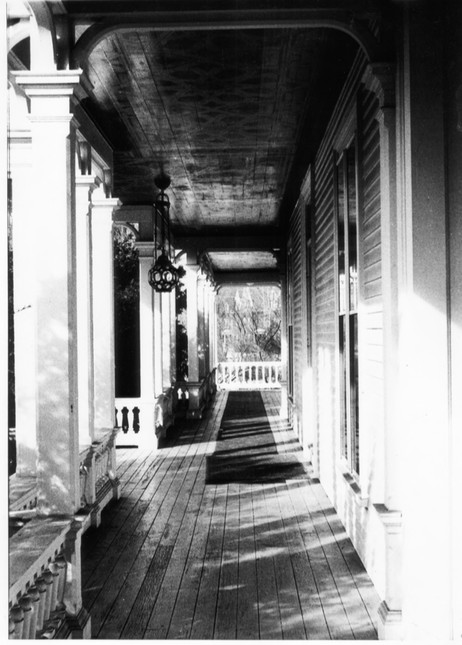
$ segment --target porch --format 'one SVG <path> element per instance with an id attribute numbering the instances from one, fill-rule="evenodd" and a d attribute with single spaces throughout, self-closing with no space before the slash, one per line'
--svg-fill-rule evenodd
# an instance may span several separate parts
<path id="1" fill-rule="evenodd" d="M 279 414 L 281 391 L 269 390 L 258 393 L 219 391 L 202 419 L 190 420 L 177 427 L 156 453 L 147 448 L 117 449 L 118 473 L 121 485 L 120 499 L 106 507 L 99 529 L 90 528 L 82 539 L 82 603 L 91 615 L 92 638 L 291 639 L 376 639 L 375 627 L 379 598 L 320 483 L 309 477 L 297 439 Z"/>

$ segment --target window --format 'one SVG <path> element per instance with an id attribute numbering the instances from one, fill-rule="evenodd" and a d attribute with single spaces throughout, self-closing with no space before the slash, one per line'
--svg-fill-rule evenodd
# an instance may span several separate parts
<path id="1" fill-rule="evenodd" d="M 340 421 L 341 455 L 346 459 L 351 470 L 359 475 L 359 404 L 358 333 L 358 237 L 357 178 L 355 141 L 337 158 L 335 177 L 338 268 L 338 316 L 340 384 Z"/>

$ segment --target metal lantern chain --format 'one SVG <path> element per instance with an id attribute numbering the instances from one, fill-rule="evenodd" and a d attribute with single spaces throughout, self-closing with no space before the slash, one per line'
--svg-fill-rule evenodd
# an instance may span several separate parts
<path id="1" fill-rule="evenodd" d="M 170 221 L 169 217 L 170 205 L 169 197 L 164 193 L 170 184 L 170 179 L 167 174 L 161 173 L 154 180 L 157 187 L 160 191 L 156 198 L 154 205 L 154 220 L 153 224 L 154 232 L 154 260 L 148 274 L 148 282 L 153 289 L 158 292 L 170 292 L 179 284 L 179 273 L 177 268 L 172 264 L 170 256 L 171 251 L 170 246 Z M 160 248 L 161 254 L 156 258 L 157 252 Z M 160 242 L 159 239 L 159 223 L 160 225 Z"/>

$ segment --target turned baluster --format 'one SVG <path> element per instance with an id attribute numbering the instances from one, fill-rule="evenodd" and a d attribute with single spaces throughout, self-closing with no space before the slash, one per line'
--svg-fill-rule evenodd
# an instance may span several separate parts
<path id="1" fill-rule="evenodd" d="M 140 429 L 140 420 L 139 418 L 140 410 L 138 407 L 134 407 L 132 413 L 133 411 L 133 429 L 134 433 L 138 433 Z"/>
<path id="2" fill-rule="evenodd" d="M 24 613 L 22 609 L 19 604 L 15 604 L 11 609 L 11 617 L 14 623 L 14 634 L 13 639 L 22 639 L 23 635 L 24 621 Z"/>
<path id="3" fill-rule="evenodd" d="M 128 407 L 124 406 L 121 411 L 122 415 L 122 432 L 127 433 L 129 429 L 128 412 L 129 412 Z"/>
<path id="4" fill-rule="evenodd" d="M 30 627 L 29 632 L 29 638 L 34 639 L 36 634 L 37 628 L 37 621 L 39 609 L 40 599 L 40 595 L 37 586 L 33 585 L 28 589 L 28 595 L 31 599 L 32 610 Z"/>
<path id="5" fill-rule="evenodd" d="M 66 570 L 67 564 L 64 556 L 61 554 L 56 557 L 55 562 L 58 568 L 59 572 L 59 576 L 58 595 L 57 594 L 58 603 L 62 604 L 64 595 L 66 578 Z"/>
<path id="6" fill-rule="evenodd" d="M 39 595 L 38 609 L 37 616 L 37 623 L 36 628 L 39 632 L 43 627 L 45 612 L 46 598 L 46 594 L 47 586 L 43 577 L 39 576 L 35 581 L 35 585 L 38 591 Z"/>
<path id="7" fill-rule="evenodd" d="M 49 619 L 52 607 L 51 604 L 52 600 L 53 586 L 53 575 L 49 568 L 43 571 L 42 576 L 46 585 L 45 609 L 44 616 L 44 621 L 47 621 Z"/>
<path id="8" fill-rule="evenodd" d="M 51 612 L 56 609 L 58 600 L 59 580 L 59 568 L 55 561 L 49 564 L 49 569 L 52 574 L 52 582 L 51 605 L 50 610 Z"/>
<path id="9" fill-rule="evenodd" d="M 26 594 L 20 598 L 19 603 L 24 615 L 23 634 L 22 639 L 28 639 L 32 638 L 30 631 L 32 620 L 33 606 L 32 602 L 32 598 L 27 594 Z"/>

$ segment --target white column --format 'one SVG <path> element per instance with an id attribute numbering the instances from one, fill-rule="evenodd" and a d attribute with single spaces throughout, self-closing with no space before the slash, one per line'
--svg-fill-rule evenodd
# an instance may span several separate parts
<path id="1" fill-rule="evenodd" d="M 202 402 L 200 399 L 200 386 L 201 384 L 200 371 L 198 326 L 198 277 L 201 267 L 197 264 L 187 264 L 185 277 L 187 298 L 187 325 L 188 347 L 188 380 L 189 402 L 187 417 L 192 418 L 201 417 L 202 413 Z"/>
<path id="2" fill-rule="evenodd" d="M 91 216 L 93 299 L 94 389 L 94 415 L 95 439 L 101 433 L 114 428 L 115 420 L 115 392 L 114 305 L 113 250 L 112 227 L 112 218 L 114 210 L 121 206 L 118 199 L 105 197 L 101 187 L 92 194 Z"/>
<path id="3" fill-rule="evenodd" d="M 140 435 L 154 437 L 155 378 L 154 369 L 154 356 L 155 352 L 154 335 L 154 292 L 148 281 L 148 273 L 153 261 L 153 242 L 137 242 L 136 246 L 139 252 L 139 278 L 140 300 L 140 389 L 142 417 L 140 421 Z"/>
<path id="4" fill-rule="evenodd" d="M 198 273 L 200 270 L 200 266 L 196 264 L 188 264 L 186 267 L 186 278 L 185 276 L 187 295 L 187 325 L 188 347 L 188 380 L 191 382 L 199 382 L 198 335 Z"/>
<path id="5" fill-rule="evenodd" d="M 80 444 L 84 446 L 92 443 L 94 439 L 94 411 L 93 352 L 93 329 L 92 325 L 93 313 L 93 306 L 91 290 L 92 277 L 91 272 L 91 259 L 90 252 L 91 248 L 90 207 L 91 194 L 97 188 L 96 177 L 91 175 L 81 175 L 76 177 L 76 227 L 77 295 L 78 358 L 79 422 L 79 432 Z"/>
<path id="6" fill-rule="evenodd" d="M 402 99 L 399 103 L 399 197 L 398 224 L 401 289 L 399 294 L 400 326 L 399 364 L 400 374 L 400 424 L 402 459 L 406 466 L 406 475 L 403 479 L 403 639 L 451 639 L 452 567 L 450 542 L 451 524 L 450 510 L 451 496 L 449 399 L 448 322 L 448 243 L 446 189 L 446 169 L 445 94 L 443 84 L 445 64 L 442 24 L 431 8 L 409 6 L 405 22 L 401 85 Z M 439 555 L 437 559 L 426 558 L 430 551 Z"/>
<path id="7" fill-rule="evenodd" d="M 161 333 L 162 355 L 162 390 L 164 391 L 170 387 L 172 379 L 171 376 L 171 293 L 164 293 L 161 298 Z"/>
<path id="8" fill-rule="evenodd" d="M 16 416 L 16 456 L 17 462 L 16 475 L 21 477 L 36 476 L 37 446 L 36 360 L 36 341 L 35 334 L 36 322 L 35 277 L 29 270 L 31 259 L 35 257 L 35 239 L 31 232 L 35 226 L 36 214 L 30 189 L 32 179 L 31 164 L 31 147 L 30 132 L 13 133 L 10 142 L 10 157 L 12 184 L 12 216 L 14 295 L 15 371 Z"/>
<path id="9" fill-rule="evenodd" d="M 153 319 L 154 339 L 154 393 L 155 397 L 159 396 L 163 390 L 163 375 L 162 352 L 162 326 L 161 303 L 163 295 L 159 292 L 153 291 L 153 299 L 154 315 Z"/>
<path id="10" fill-rule="evenodd" d="M 198 346 L 199 372 L 199 380 L 203 380 L 207 375 L 207 367 L 206 362 L 207 346 L 206 323 L 206 296 L 205 292 L 206 288 L 206 276 L 201 272 L 198 273 L 197 296 L 197 324 Z"/>
<path id="11" fill-rule="evenodd" d="M 176 380 L 176 290 L 173 290 L 169 297 L 170 303 L 170 358 L 169 356 L 170 364 L 170 375 L 171 383 L 174 384 Z"/>
<path id="12" fill-rule="evenodd" d="M 280 418 L 287 418 L 289 409 L 288 406 L 288 346 L 287 323 L 287 281 L 285 265 L 280 266 L 281 294 L 281 369 L 282 373 L 281 382 L 281 397 Z M 316 463 L 316 459 L 313 459 L 313 466 L 316 472 L 320 465 Z"/>
<path id="13" fill-rule="evenodd" d="M 75 226 L 74 192 L 75 160 L 75 128 L 70 110 L 70 99 L 79 82 L 80 72 L 62 71 L 39 74 L 24 71 L 16 73 L 17 83 L 23 86 L 31 101 L 32 175 L 29 190 L 33 196 L 35 223 L 29 233 L 34 240 L 35 254 L 29 261 L 29 278 L 35 281 L 36 299 L 36 367 L 38 430 L 38 464 L 37 468 L 38 510 L 39 514 L 72 514 L 79 508 L 79 448 L 78 435 L 76 331 Z"/>

